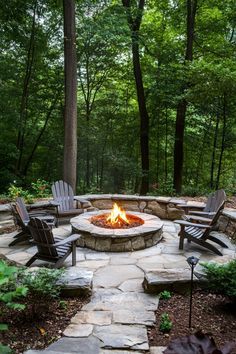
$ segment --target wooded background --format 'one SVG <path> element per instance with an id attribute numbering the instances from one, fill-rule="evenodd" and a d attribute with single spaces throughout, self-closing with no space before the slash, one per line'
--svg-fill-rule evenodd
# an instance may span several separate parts
<path id="1" fill-rule="evenodd" d="M 192 194 L 222 187 L 233 194 L 236 190 L 236 78 L 235 43 L 236 9 L 234 0 L 132 0 L 114 1 L 75 0 L 76 14 L 77 98 L 77 193 L 101 192 L 173 194 L 174 192 Z M 5 192 L 12 181 L 25 186 L 38 177 L 51 182 L 63 177 L 64 113 L 64 49 L 63 4 L 52 0 L 0 0 L 0 88 L 1 92 L 0 109 L 0 192 Z"/>

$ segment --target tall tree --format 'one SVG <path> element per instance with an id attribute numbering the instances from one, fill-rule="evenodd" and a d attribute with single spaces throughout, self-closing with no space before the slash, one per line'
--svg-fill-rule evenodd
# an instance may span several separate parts
<path id="1" fill-rule="evenodd" d="M 140 118 L 140 141 L 141 153 L 142 175 L 140 191 L 140 194 L 145 195 L 149 190 L 149 117 L 146 106 L 145 92 L 144 91 L 140 59 L 139 44 L 139 32 L 142 20 L 145 2 L 145 0 L 139 0 L 137 9 L 136 7 L 136 11 L 132 11 L 131 6 L 131 0 L 122 0 L 123 5 L 126 9 L 128 24 L 131 32 L 132 46 L 132 55 L 134 75 L 135 79 L 139 110 Z M 136 12 L 135 16 L 131 15 Z"/>
<path id="2" fill-rule="evenodd" d="M 64 20 L 64 63 L 65 85 L 65 96 L 64 119 L 64 149 L 63 172 L 63 179 L 70 184 L 76 193 L 77 167 L 77 69 L 76 50 L 75 27 L 75 4 L 74 0 L 63 0 Z"/>
<path id="3" fill-rule="evenodd" d="M 180 193 L 182 188 L 183 161 L 184 154 L 183 152 L 184 138 L 185 120 L 188 102 L 187 102 L 186 98 L 182 98 L 179 102 L 177 106 L 177 110 L 175 132 L 174 158 L 174 178 L 173 182 L 174 188 L 177 193 Z M 186 42 L 185 59 L 184 64 L 185 64 L 193 59 L 193 43 L 194 37 L 195 19 L 197 7 L 197 0 L 186 0 L 187 11 L 187 15 L 186 19 L 187 23 L 187 33 Z M 188 86 L 187 82 L 183 87 L 183 94 Z"/>

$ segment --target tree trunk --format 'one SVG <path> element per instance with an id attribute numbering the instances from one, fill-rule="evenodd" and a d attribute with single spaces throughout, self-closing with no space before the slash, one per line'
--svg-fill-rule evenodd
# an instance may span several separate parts
<path id="1" fill-rule="evenodd" d="M 173 182 L 174 188 L 177 193 L 181 193 L 182 187 L 183 163 L 184 155 L 183 151 L 184 139 L 184 133 L 186 112 L 188 103 L 184 97 L 183 99 L 179 101 L 177 108 L 176 122 L 175 133 L 174 158 L 174 180 Z M 185 61 L 192 61 L 193 57 L 193 44 L 194 34 L 195 20 L 197 5 L 197 0 L 186 0 L 187 10 L 187 39 L 185 57 Z M 184 92 L 189 85 L 187 82 L 183 87 L 182 92 Z"/>
<path id="2" fill-rule="evenodd" d="M 145 195 L 149 190 L 149 118 L 148 113 L 146 107 L 146 103 L 141 68 L 139 50 L 139 31 L 142 19 L 143 12 L 145 0 L 139 0 L 138 10 L 135 18 L 132 17 L 130 0 L 122 0 L 123 5 L 126 9 L 127 14 L 127 18 L 131 33 L 132 41 L 132 54 L 134 75 L 135 79 L 139 110 L 140 118 L 140 139 L 141 159 L 142 175 L 140 191 L 140 195 Z"/>
<path id="3" fill-rule="evenodd" d="M 76 50 L 75 25 L 75 5 L 74 0 L 63 0 L 64 20 L 64 64 L 65 86 L 65 98 L 64 121 L 64 148 L 63 171 L 63 179 L 72 186 L 74 192 L 76 192 L 77 168 L 77 73 Z"/>
<path id="4" fill-rule="evenodd" d="M 225 149 L 225 145 L 226 127 L 226 120 L 227 116 L 226 111 L 227 105 L 226 96 L 224 93 L 223 102 L 223 126 L 222 131 L 221 148 L 219 160 L 218 170 L 216 182 L 216 190 L 219 189 L 220 176 L 221 172 L 222 163 L 224 150 Z"/>
<path id="5" fill-rule="evenodd" d="M 30 38 L 28 51 L 27 55 L 26 68 L 23 86 L 23 90 L 21 99 L 20 112 L 19 126 L 18 131 L 17 143 L 16 145 L 19 152 L 16 167 L 16 174 L 21 174 L 21 168 L 23 152 L 24 146 L 25 132 L 27 120 L 28 106 L 29 86 L 31 78 L 34 59 L 35 51 L 35 32 L 36 18 L 37 0 L 36 0 L 34 4 L 32 25 Z"/>
<path id="6" fill-rule="evenodd" d="M 213 148 L 212 155 L 211 164 L 210 181 L 210 188 L 213 189 L 214 187 L 214 176 L 215 160 L 215 156 L 217 144 L 218 132 L 219 122 L 220 116 L 219 118 L 219 114 L 217 111 L 217 117 L 214 136 Z"/>

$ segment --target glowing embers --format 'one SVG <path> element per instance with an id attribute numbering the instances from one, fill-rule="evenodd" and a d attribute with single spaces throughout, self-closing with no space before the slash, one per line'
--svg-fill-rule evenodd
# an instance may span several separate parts
<path id="1" fill-rule="evenodd" d="M 119 207 L 115 202 L 114 204 L 110 214 L 104 214 L 93 216 L 90 220 L 90 222 L 96 226 L 104 228 L 117 229 L 124 229 L 136 227 L 144 224 L 144 221 L 140 218 L 134 215 L 130 214 L 126 214 L 126 212 Z"/>

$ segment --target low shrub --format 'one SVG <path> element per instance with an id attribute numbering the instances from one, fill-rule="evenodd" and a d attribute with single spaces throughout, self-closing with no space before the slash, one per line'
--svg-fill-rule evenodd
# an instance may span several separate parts
<path id="1" fill-rule="evenodd" d="M 34 271 L 31 271 L 27 269 L 23 269 L 21 272 L 21 282 L 28 288 L 30 293 L 37 296 L 39 298 L 43 298 L 45 297 L 50 298 L 54 298 L 58 297 L 62 286 L 58 284 L 58 280 L 59 280 L 64 272 L 64 269 L 56 269 L 40 268 Z"/>
<path id="2" fill-rule="evenodd" d="M 165 300 L 167 300 L 171 298 L 171 293 L 169 291 L 165 290 L 163 291 L 159 294 L 160 298 L 160 299 Z"/>
<path id="3" fill-rule="evenodd" d="M 170 316 L 166 313 L 163 313 L 161 316 L 160 326 L 159 327 L 160 331 L 164 333 L 169 332 L 172 328 L 173 324 L 169 317 Z"/>
<path id="4" fill-rule="evenodd" d="M 228 263 L 223 265 L 221 265 L 214 263 L 201 263 L 201 266 L 202 264 L 205 275 L 205 276 L 208 281 L 207 285 L 209 289 L 217 293 L 218 293 L 229 296 L 235 299 L 236 299 L 236 260 L 233 260 Z"/>
<path id="5" fill-rule="evenodd" d="M 9 266 L 6 262 L 0 260 L 0 301 L 4 303 L 6 306 L 15 310 L 24 310 L 25 306 L 14 301 L 16 299 L 26 296 L 28 290 L 26 286 L 21 285 L 17 285 L 18 268 L 13 266 Z M 7 346 L 0 344 L 0 354 L 9 354 L 13 351 Z M 8 328 L 7 324 L 3 323 L 0 323 L 0 331 L 6 331 Z"/>

